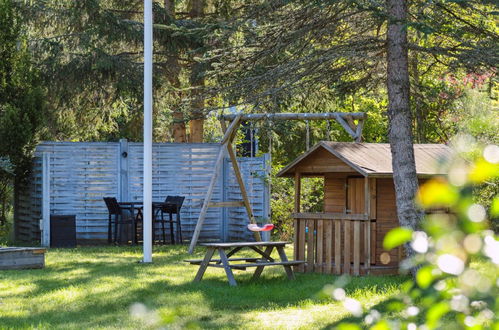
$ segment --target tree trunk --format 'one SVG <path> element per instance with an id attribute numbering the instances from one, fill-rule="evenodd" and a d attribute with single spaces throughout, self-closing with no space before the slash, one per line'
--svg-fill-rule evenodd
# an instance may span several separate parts
<path id="1" fill-rule="evenodd" d="M 187 142 L 185 121 L 183 112 L 179 110 L 175 109 L 173 113 L 173 117 L 172 132 L 174 142 L 179 143 L 185 143 Z"/>
<path id="2" fill-rule="evenodd" d="M 205 80 L 203 76 L 204 64 L 195 62 L 192 67 L 190 78 L 190 83 L 192 88 L 191 99 L 191 119 L 189 124 L 190 128 L 190 142 L 197 143 L 203 142 L 204 122 L 205 116 L 203 112 L 205 105 L 201 89 L 205 85 Z M 190 0 L 190 17 L 193 19 L 201 17 L 204 15 L 205 0 Z M 195 51 L 193 55 L 195 57 L 203 55 L 199 51 Z M 194 49 L 201 48 L 200 45 L 194 45 Z"/>
<path id="3" fill-rule="evenodd" d="M 397 212 L 400 225 L 416 229 L 423 214 L 415 207 L 414 198 L 418 188 L 418 183 L 416 171 L 412 135 L 410 100 L 410 92 L 407 37 L 406 27 L 407 5 L 405 0 L 387 0 L 388 21 L 387 44 L 387 81 L 388 97 L 389 137 L 391 149 L 393 173 L 396 196 Z M 413 251 L 406 245 L 408 257 L 413 255 Z"/>
<path id="4" fill-rule="evenodd" d="M 178 92 L 181 86 L 179 76 L 181 71 L 181 67 L 177 56 L 173 56 L 168 59 L 168 69 L 169 67 L 168 79 L 172 87 L 177 90 L 174 94 L 176 100 L 173 106 L 173 113 L 172 134 L 174 142 L 181 143 L 187 142 L 185 121 L 184 114 L 181 109 L 182 97 L 181 92 Z M 175 0 L 164 0 L 164 6 L 169 18 L 166 20 L 170 19 L 175 20 L 176 13 L 175 10 Z"/>

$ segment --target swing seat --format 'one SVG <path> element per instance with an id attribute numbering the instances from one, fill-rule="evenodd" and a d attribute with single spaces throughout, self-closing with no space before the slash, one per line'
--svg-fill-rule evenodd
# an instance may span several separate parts
<path id="1" fill-rule="evenodd" d="M 248 224 L 247 228 L 251 231 L 257 232 L 264 231 L 270 231 L 275 228 L 274 224 L 266 224 L 261 227 L 260 227 L 256 224 Z"/>

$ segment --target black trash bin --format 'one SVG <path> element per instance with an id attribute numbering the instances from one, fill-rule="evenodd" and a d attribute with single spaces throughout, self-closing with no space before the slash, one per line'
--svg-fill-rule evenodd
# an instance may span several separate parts
<path id="1" fill-rule="evenodd" d="M 50 215 L 50 247 L 56 247 L 73 248 L 77 246 L 76 235 L 76 215 Z"/>

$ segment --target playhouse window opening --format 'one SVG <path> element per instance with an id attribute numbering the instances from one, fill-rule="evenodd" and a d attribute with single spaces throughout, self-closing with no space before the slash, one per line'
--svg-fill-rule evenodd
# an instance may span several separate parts
<path id="1" fill-rule="evenodd" d="M 302 212 L 309 212 L 313 213 L 324 212 L 324 177 L 306 177 L 302 178 L 301 185 L 302 185 L 301 192 L 301 206 Z"/>

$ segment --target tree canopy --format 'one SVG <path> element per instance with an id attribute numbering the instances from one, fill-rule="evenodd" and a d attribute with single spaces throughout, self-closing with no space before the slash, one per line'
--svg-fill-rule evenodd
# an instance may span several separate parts
<path id="1" fill-rule="evenodd" d="M 10 194 L 14 177 L 18 180 L 25 178 L 31 167 L 30 156 L 38 140 L 37 139 L 45 121 L 44 93 L 38 71 L 33 67 L 27 43 L 22 30 L 22 20 L 16 9 L 12 0 L 0 0 L 0 224 L 5 223 L 10 204 Z"/>
<path id="2" fill-rule="evenodd" d="M 154 2 L 154 141 L 216 141 L 219 129 L 213 115 L 232 105 L 254 112 L 290 112 L 363 111 L 369 114 L 364 130 L 364 140 L 370 142 L 388 142 L 387 33 L 391 18 L 384 0 L 352 0 L 282 1 L 259 0 L 163 0 Z M 123 138 L 140 141 L 142 137 L 142 1 L 89 0 L 75 1 L 44 0 L 30 2 L 11 0 L 9 6 L 16 23 L 5 23 L 3 48 L 14 54 L 13 48 L 24 55 L 2 62 L 2 72 L 15 72 L 26 80 L 9 80 L 3 92 L 13 96 L 23 83 L 29 92 L 21 98 L 3 98 L 2 102 L 16 109 L 23 98 L 35 100 L 44 99 L 42 122 L 23 106 L 23 110 L 13 110 L 10 118 L 1 113 L 6 126 L 15 121 L 29 126 L 17 133 L 32 145 L 40 133 L 46 139 L 79 141 L 90 140 L 108 141 Z M 465 125 L 470 109 L 492 109 L 497 102 L 497 75 L 498 50 L 497 4 L 492 0 L 413 0 L 407 2 L 407 16 L 398 23 L 407 34 L 410 126 L 414 142 L 446 142 Z M 291 124 L 292 123 L 264 123 L 258 133 L 262 151 L 268 151 L 272 139 L 275 164 L 286 164 L 306 149 L 306 131 L 309 127 L 311 143 L 321 139 L 350 140 L 337 124 L 324 122 Z M 476 120 L 473 125 L 485 127 L 487 132 L 494 130 L 494 120 Z M 481 134 L 477 128 L 467 131 L 484 138 L 495 139 L 494 133 Z M 13 141 L 15 137 L 5 135 L 4 141 Z"/>

